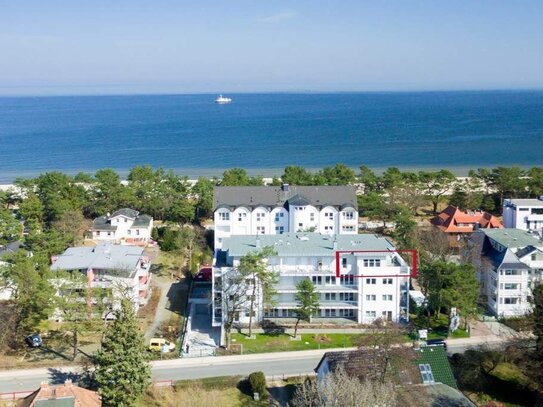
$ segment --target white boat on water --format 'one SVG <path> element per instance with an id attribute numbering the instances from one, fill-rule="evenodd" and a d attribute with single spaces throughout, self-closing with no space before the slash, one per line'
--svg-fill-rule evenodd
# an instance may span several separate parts
<path id="1" fill-rule="evenodd" d="M 215 103 L 220 104 L 224 104 L 231 103 L 232 101 L 232 99 L 227 97 L 223 97 L 223 95 L 219 95 L 215 100 Z"/>

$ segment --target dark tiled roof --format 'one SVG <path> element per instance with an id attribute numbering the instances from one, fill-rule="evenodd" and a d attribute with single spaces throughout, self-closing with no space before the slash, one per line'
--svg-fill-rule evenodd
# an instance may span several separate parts
<path id="1" fill-rule="evenodd" d="M 102 230 L 113 231 L 117 229 L 117 226 L 114 226 L 109 223 L 109 218 L 106 216 L 101 216 L 93 220 L 93 229 L 100 230 Z"/>
<path id="2" fill-rule="evenodd" d="M 15 253 L 24 247 L 24 246 L 21 242 L 17 241 L 16 242 L 12 242 L 0 247 L 0 259 L 7 255 Z"/>
<path id="3" fill-rule="evenodd" d="M 242 206 L 255 207 L 260 205 L 272 207 L 283 206 L 290 204 L 295 204 L 289 201 L 297 196 L 296 200 L 301 199 L 314 206 L 319 207 L 330 205 L 339 207 L 344 206 L 348 206 L 358 209 L 357 205 L 356 192 L 354 186 L 290 186 L 287 188 L 271 186 L 259 187 L 248 186 L 246 187 L 219 187 L 214 187 L 214 209 L 224 206 L 231 207 L 237 207 Z"/>
<path id="4" fill-rule="evenodd" d="M 141 215 L 136 218 L 131 227 L 131 228 L 140 227 L 145 227 L 149 226 L 152 219 L 149 215 Z"/>
<path id="5" fill-rule="evenodd" d="M 109 217 L 112 218 L 121 215 L 126 217 L 134 219 L 138 216 L 139 212 L 135 210 L 128 208 L 123 208 L 121 209 L 116 211 Z"/>

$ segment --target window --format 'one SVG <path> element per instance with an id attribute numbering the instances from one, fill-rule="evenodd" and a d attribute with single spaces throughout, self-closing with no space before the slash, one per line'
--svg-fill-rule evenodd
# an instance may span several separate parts
<path id="1" fill-rule="evenodd" d="M 263 226 L 257 226 L 256 228 L 257 234 L 265 234 L 265 227 Z"/>
<path id="2" fill-rule="evenodd" d="M 375 318 L 376 316 L 376 311 L 366 311 L 365 313 L 366 317 L 368 317 Z"/>
<path id="3" fill-rule="evenodd" d="M 382 311 L 382 318 L 385 320 L 392 321 L 392 311 Z"/>
<path id="4" fill-rule="evenodd" d="M 543 208 L 532 208 L 531 213 L 531 214 L 542 215 L 543 215 Z"/>
<path id="5" fill-rule="evenodd" d="M 350 232 L 355 231 L 355 227 L 351 225 L 349 226 L 342 226 L 342 230 L 345 232 Z"/>
<path id="6" fill-rule="evenodd" d="M 325 279 L 325 283 L 329 285 L 335 285 L 336 283 L 336 277 L 334 276 L 326 276 Z M 322 267 L 322 264 L 321 265 Z"/>
<path id="7" fill-rule="evenodd" d="M 435 382 L 432 370 L 429 364 L 419 364 L 419 368 L 423 382 L 424 384 L 428 384 L 433 383 Z"/>
<path id="8" fill-rule="evenodd" d="M 519 302 L 519 298 L 514 298 L 507 297 L 503 298 L 504 302 L 503 303 L 507 305 L 511 305 L 518 304 Z"/>
<path id="9" fill-rule="evenodd" d="M 320 276 L 312 276 L 312 281 L 314 285 L 318 285 L 322 284 L 322 277 Z"/>
<path id="10" fill-rule="evenodd" d="M 384 301 L 391 301 L 393 300 L 393 296 L 388 294 L 384 295 L 382 295 L 383 302 Z"/>
<path id="11" fill-rule="evenodd" d="M 282 212 L 280 212 L 275 214 L 275 222 L 279 222 L 281 219 L 282 218 L 284 217 L 284 213 Z"/>
<path id="12" fill-rule="evenodd" d="M 364 267 L 380 267 L 380 259 L 364 259 Z"/>
<path id="13" fill-rule="evenodd" d="M 366 278 L 366 284 L 376 284 L 376 278 Z"/>
<path id="14" fill-rule="evenodd" d="M 354 310 L 350 309 L 339 309 L 338 312 L 339 316 L 342 317 L 354 317 Z"/>
<path id="15" fill-rule="evenodd" d="M 354 294 L 355 293 L 340 293 L 339 295 L 339 299 L 342 301 L 355 301 Z"/>
<path id="16" fill-rule="evenodd" d="M 325 300 L 328 301 L 332 301 L 336 300 L 336 293 L 325 293 L 324 296 L 325 296 Z"/>
<path id="17" fill-rule="evenodd" d="M 517 270 L 504 270 L 505 273 L 503 274 L 508 275 L 520 275 L 519 271 Z"/>
<path id="18" fill-rule="evenodd" d="M 383 284 L 388 285 L 392 285 L 393 283 L 393 282 L 392 278 L 384 278 L 383 280 Z"/>
<path id="19" fill-rule="evenodd" d="M 332 232 L 333 230 L 333 226 L 325 226 L 324 229 L 325 231 L 329 231 Z"/>
<path id="20" fill-rule="evenodd" d="M 518 283 L 505 283 L 504 285 L 504 289 L 508 290 L 513 289 L 515 290 L 518 289 Z"/>
<path id="21" fill-rule="evenodd" d="M 265 213 L 259 212 L 257 212 L 256 215 L 256 221 L 259 222 L 265 218 Z"/>
<path id="22" fill-rule="evenodd" d="M 128 236 L 129 235 L 131 235 L 131 231 L 129 228 L 127 231 Z"/>
<path id="23" fill-rule="evenodd" d="M 347 268 L 347 258 L 342 258 L 342 266 L 343 268 Z"/>
<path id="24" fill-rule="evenodd" d="M 331 220 L 333 220 L 333 213 L 331 212 L 325 212 L 325 218 L 327 218 Z"/>
<path id="25" fill-rule="evenodd" d="M 276 226 L 275 229 L 276 233 L 281 234 L 285 233 L 284 232 L 284 227 L 282 226 Z"/>
<path id="26" fill-rule="evenodd" d="M 369 301 L 376 301 L 376 295 L 366 295 L 366 300 Z"/>
<path id="27" fill-rule="evenodd" d="M 298 223 L 298 227 L 301 227 L 299 228 L 303 227 L 303 223 Z"/>
<path id="28" fill-rule="evenodd" d="M 138 229 L 136 229 L 136 235 L 140 236 L 138 235 L 140 235 L 140 230 Z"/>
<path id="29" fill-rule="evenodd" d="M 315 219 L 315 213 L 311 212 L 313 213 L 310 213 L 310 221 L 312 221 L 312 223 Z"/>
<path id="30" fill-rule="evenodd" d="M 537 259 L 537 254 L 535 253 L 534 252 L 531 256 L 531 260 L 534 261 L 538 260 Z"/>
<path id="31" fill-rule="evenodd" d="M 354 212 L 343 212 L 343 218 L 347 220 L 353 220 L 354 218 Z"/>
<path id="32" fill-rule="evenodd" d="M 354 285 L 354 277 L 349 275 L 350 276 L 341 276 L 340 279 L 340 284 L 345 285 Z"/>
<path id="33" fill-rule="evenodd" d="M 228 212 L 219 212 L 219 220 L 224 221 L 229 221 L 230 219 L 230 213 Z"/>
<path id="34" fill-rule="evenodd" d="M 518 208 L 518 211 L 529 211 L 529 208 Z"/>
<path id="35" fill-rule="evenodd" d="M 111 232 L 108 231 L 107 234 L 109 236 L 111 236 Z"/>
<path id="36" fill-rule="evenodd" d="M 243 221 L 247 214 L 245 212 L 241 212 L 239 213 L 238 214 L 238 221 L 241 222 Z"/>
<path id="37" fill-rule="evenodd" d="M 97 231 L 96 234 L 98 236 L 100 236 L 100 231 Z"/>

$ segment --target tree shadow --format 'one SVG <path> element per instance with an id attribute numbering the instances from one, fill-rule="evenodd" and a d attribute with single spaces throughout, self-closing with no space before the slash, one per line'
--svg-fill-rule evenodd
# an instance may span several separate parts
<path id="1" fill-rule="evenodd" d="M 265 334 L 270 335 L 280 335 L 285 333 L 287 329 L 283 326 L 273 321 L 264 321 L 266 322 L 262 324 L 262 330 L 263 328 Z"/>
<path id="2" fill-rule="evenodd" d="M 53 349 L 45 347 L 42 346 L 40 349 L 42 352 L 52 354 L 57 356 L 63 359 L 71 361 L 73 359 Z"/>
<path id="3" fill-rule="evenodd" d="M 187 300 L 188 291 L 185 283 L 178 281 L 179 282 L 172 283 L 166 295 L 168 299 L 168 304 L 166 307 L 166 309 L 174 313 L 179 315 L 183 315 Z"/>
<path id="4" fill-rule="evenodd" d="M 70 380 L 74 383 L 78 382 L 82 376 L 82 374 L 70 371 L 64 372 L 54 368 L 48 368 L 48 372 L 50 376 L 50 380 L 51 384 L 65 384 L 66 380 Z"/>

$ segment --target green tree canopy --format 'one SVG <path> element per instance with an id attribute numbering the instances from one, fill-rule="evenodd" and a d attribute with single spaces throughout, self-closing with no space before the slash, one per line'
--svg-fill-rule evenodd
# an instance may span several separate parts
<path id="1" fill-rule="evenodd" d="M 297 320 L 295 326 L 294 337 L 297 337 L 297 331 L 300 320 L 304 320 L 309 322 L 311 317 L 319 310 L 319 293 L 316 293 L 315 286 L 311 280 L 307 278 L 303 278 L 296 286 L 297 291 L 295 295 L 295 300 L 297 303 L 295 310 Z"/>
<path id="2" fill-rule="evenodd" d="M 150 384 L 150 368 L 147 361 L 143 336 L 139 330 L 132 304 L 126 300 L 122 300 L 121 309 L 115 313 L 116 319 L 107 329 L 101 348 L 96 356 L 96 380 L 104 407 L 122 406 L 129 407 L 136 406 L 138 400 Z"/>

